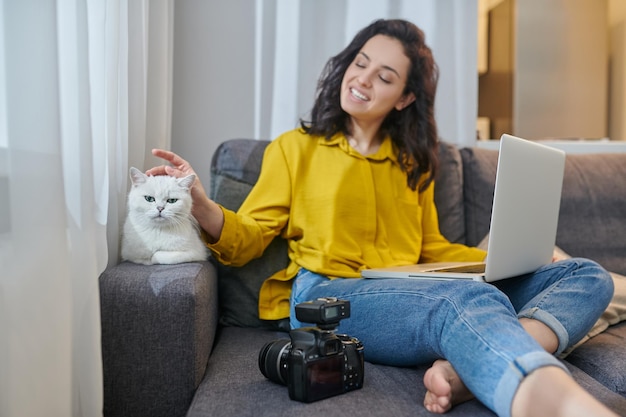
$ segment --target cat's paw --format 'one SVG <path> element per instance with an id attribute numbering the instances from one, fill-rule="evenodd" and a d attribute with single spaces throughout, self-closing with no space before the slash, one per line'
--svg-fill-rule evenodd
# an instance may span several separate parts
<path id="1" fill-rule="evenodd" d="M 152 260 L 152 259 L 141 258 L 141 259 L 136 258 L 132 259 L 128 258 L 125 258 L 122 260 L 127 261 L 137 264 L 144 265 L 153 265 L 154 263 Z"/>
<path id="2" fill-rule="evenodd" d="M 151 260 L 153 264 L 175 264 L 188 262 L 190 261 L 188 253 L 179 251 L 156 251 L 153 255 Z"/>

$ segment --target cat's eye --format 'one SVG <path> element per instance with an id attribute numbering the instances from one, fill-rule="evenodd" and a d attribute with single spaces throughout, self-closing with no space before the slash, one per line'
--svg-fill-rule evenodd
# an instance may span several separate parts
<path id="1" fill-rule="evenodd" d="M 146 195 L 145 197 L 144 195 L 145 200 L 150 203 L 155 202 L 155 198 L 151 196 Z"/>
<path id="2" fill-rule="evenodd" d="M 176 198 L 170 198 L 166 200 L 168 202 L 166 203 L 173 204 L 175 203 L 179 200 Z"/>

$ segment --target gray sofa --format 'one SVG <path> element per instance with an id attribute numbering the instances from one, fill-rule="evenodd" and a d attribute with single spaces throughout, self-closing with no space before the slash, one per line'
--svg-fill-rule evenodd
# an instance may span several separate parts
<path id="1" fill-rule="evenodd" d="M 415 368 L 397 368 L 366 363 L 364 389 L 309 404 L 290 401 L 286 387 L 267 381 L 258 369 L 258 353 L 266 342 L 287 337 L 285 321 L 267 322 L 257 319 L 257 294 L 262 281 L 287 263 L 285 242 L 277 237 L 262 257 L 241 268 L 224 267 L 212 261 L 174 265 L 145 266 L 122 263 L 107 270 L 100 277 L 104 387 L 104 412 L 107 417 L 164 416 L 321 416 L 325 415 L 430 416 L 421 404 L 425 393 L 422 378 L 427 365 Z M 626 273 L 626 154 L 568 155 L 567 159 L 557 243 L 568 254 L 596 259 L 610 271 Z M 475 245 L 485 236 L 488 230 L 498 152 L 474 148 L 460 149 L 442 142 L 441 151 L 441 173 L 437 179 L 436 196 L 442 232 L 452 241 Z M 626 324 L 617 324 L 578 347 L 564 361 L 576 379 L 595 396 L 621 415 L 626 415 Z M 221 145 L 212 159 L 210 193 L 212 198 L 231 209 L 237 209 L 256 180 L 267 141 L 229 140 Z M 493 414 L 474 399 L 455 408 L 447 415 L 454 416 L 488 416 Z M 352 311 L 352 318 L 358 318 L 358 311 Z"/>

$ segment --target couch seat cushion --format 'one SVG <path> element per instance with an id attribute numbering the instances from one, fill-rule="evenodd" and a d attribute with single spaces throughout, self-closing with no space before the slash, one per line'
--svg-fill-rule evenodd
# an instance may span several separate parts
<path id="1" fill-rule="evenodd" d="M 584 371 L 611 390 L 626 397 L 626 321 L 617 325 L 612 326 L 602 333 L 592 338 L 577 348 L 567 357 L 566 361 L 576 366 Z"/>
<path id="2" fill-rule="evenodd" d="M 379 416 L 433 416 L 422 406 L 425 390 L 422 381 L 427 366 L 415 368 L 402 368 L 377 365 L 366 362 L 364 388 L 309 404 L 289 400 L 287 387 L 270 382 L 259 371 L 258 354 L 265 343 L 281 338 L 289 338 L 286 333 L 257 329 L 228 327 L 222 329 L 218 337 L 218 342 L 211 356 L 205 378 L 197 391 L 187 417 L 214 416 L 261 416 L 276 417 L 340 415 Z M 595 396 L 622 415 L 626 415 L 626 399 L 610 391 L 572 365 L 567 364 L 575 378 Z M 495 416 L 476 400 L 472 400 L 456 407 L 445 416 Z"/>

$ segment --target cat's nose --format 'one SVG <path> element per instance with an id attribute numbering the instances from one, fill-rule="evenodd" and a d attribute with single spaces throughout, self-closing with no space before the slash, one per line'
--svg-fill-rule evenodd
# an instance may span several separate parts
<path id="1" fill-rule="evenodd" d="M 157 210 L 160 212 L 162 212 L 164 209 L 165 208 L 161 206 L 157 206 Z"/>

